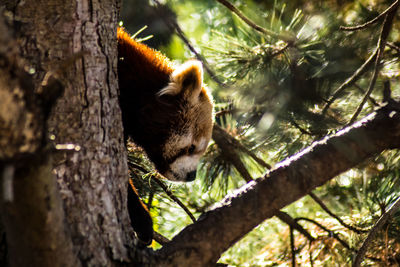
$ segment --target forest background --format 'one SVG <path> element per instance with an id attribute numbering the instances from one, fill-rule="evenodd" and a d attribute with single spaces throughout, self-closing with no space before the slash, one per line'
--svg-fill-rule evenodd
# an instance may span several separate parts
<path id="1" fill-rule="evenodd" d="M 400 93 L 399 77 L 400 23 L 395 1 L 230 1 L 149 1 L 134 1 L 124 0 L 121 19 L 124 27 L 151 46 L 159 49 L 178 62 L 197 57 L 206 66 L 205 78 L 214 95 L 216 106 L 216 124 L 230 134 L 238 143 L 221 144 L 214 129 L 214 139 L 202 161 L 198 179 L 192 184 L 155 183 L 150 174 L 151 167 L 132 154 L 133 166 L 144 164 L 142 169 L 133 168 L 136 180 L 155 220 L 156 230 L 168 238 L 175 236 L 182 228 L 223 197 L 252 179 L 258 178 L 282 160 L 297 153 L 314 142 L 353 123 L 387 102 L 384 91 L 396 99 Z M 381 153 L 339 176 L 283 209 L 278 215 L 260 225 L 224 253 L 220 262 L 235 266 L 273 266 L 277 265 L 324 266 L 344 266 L 352 263 L 358 250 L 377 221 L 400 196 L 399 163 L 400 155 L 397 149 Z M 400 264 L 400 213 L 396 212 L 380 229 L 369 245 L 365 266 Z M 187 207 L 191 214 L 187 214 L 179 205 Z M 171 194 L 182 202 L 178 204 L 171 198 Z M 133 2 L 140 3 L 142 8 L 137 9 Z M 394 18 L 390 21 L 390 11 Z"/>

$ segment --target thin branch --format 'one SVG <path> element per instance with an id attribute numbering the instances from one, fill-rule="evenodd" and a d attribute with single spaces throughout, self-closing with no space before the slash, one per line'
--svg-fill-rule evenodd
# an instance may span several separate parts
<path id="1" fill-rule="evenodd" d="M 291 228 L 296 230 L 307 238 L 310 242 L 315 241 L 315 238 L 303 227 L 299 224 L 298 225 L 297 221 L 288 214 L 287 213 L 282 211 L 279 211 L 274 215 L 278 218 L 283 222 L 290 226 Z"/>
<path id="2" fill-rule="evenodd" d="M 286 45 L 280 49 L 277 50 L 273 52 L 270 56 L 272 58 L 277 56 L 283 53 L 291 46 L 290 43 L 286 43 Z"/>
<path id="3" fill-rule="evenodd" d="M 225 0 L 216 0 L 220 3 L 226 7 L 234 13 L 247 24 L 254 29 L 266 35 L 270 35 L 270 36 L 278 38 L 283 40 L 282 36 L 274 32 L 264 28 L 258 25 L 247 17 L 239 10 L 232 4 L 229 1 Z"/>
<path id="4" fill-rule="evenodd" d="M 196 219 L 187 207 L 176 197 L 162 181 L 156 177 L 157 178 L 153 179 L 164 191 L 167 195 L 183 209 L 187 214 L 193 222 L 196 222 Z"/>
<path id="5" fill-rule="evenodd" d="M 318 222 L 314 220 L 304 217 L 299 217 L 294 219 L 296 220 L 294 221 L 306 221 L 311 223 L 314 224 L 327 233 L 329 237 L 332 237 L 339 241 L 344 247 L 350 250 L 355 251 L 355 249 L 350 247 L 350 246 L 347 242 L 342 239 L 341 239 L 339 235 L 333 231 L 330 230 Z"/>
<path id="6" fill-rule="evenodd" d="M 228 133 L 221 127 L 217 124 L 214 124 L 213 131 L 213 138 L 219 146 L 226 147 L 227 149 L 236 148 L 247 154 L 255 161 L 261 166 L 267 168 L 267 169 L 271 169 L 271 165 L 267 163 L 262 159 L 258 157 L 255 153 L 251 151 L 247 148 L 239 141 Z M 246 178 L 250 177 L 252 180 L 251 176 L 245 176 Z"/>
<path id="7" fill-rule="evenodd" d="M 253 180 L 252 176 L 250 174 L 241 160 L 240 157 L 235 149 L 235 144 L 239 142 L 234 138 L 222 128 L 216 124 L 214 124 L 212 135 L 213 139 L 221 151 L 221 155 L 236 168 L 240 175 L 244 178 L 247 183 Z"/>
<path id="8" fill-rule="evenodd" d="M 184 33 L 180 26 L 174 20 L 164 17 L 166 16 L 161 16 L 165 23 L 171 30 L 176 32 L 176 33 L 186 45 L 199 61 L 201 61 L 205 69 L 210 76 L 210 78 L 216 82 L 219 86 L 224 87 L 222 88 L 228 87 L 228 85 L 222 82 L 211 68 L 208 63 L 206 59 L 199 53 L 196 50 Z M 152 0 L 152 2 L 158 7 L 162 6 L 158 0 Z"/>
<path id="9" fill-rule="evenodd" d="M 350 230 L 359 234 L 364 233 L 366 233 L 370 230 L 361 229 L 357 227 L 352 226 L 346 223 L 338 216 L 332 212 L 330 210 L 323 202 L 323 201 L 312 192 L 310 192 L 309 195 L 320 207 L 332 217 L 336 219 L 341 225 Z"/>
<path id="10" fill-rule="evenodd" d="M 296 122 L 292 116 L 290 116 L 289 120 L 293 126 L 297 129 L 303 134 L 311 136 L 314 136 L 311 132 L 303 128 Z"/>
<path id="11" fill-rule="evenodd" d="M 396 50 L 399 54 L 400 52 L 400 47 L 399 47 L 393 43 L 391 42 L 387 42 L 386 45 L 392 49 Z"/>
<path id="12" fill-rule="evenodd" d="M 161 187 L 166 194 L 184 210 L 194 223 L 195 221 L 196 223 L 196 219 L 187 207 L 175 196 L 161 180 L 161 179 L 165 178 L 161 175 L 162 174 L 156 173 L 154 179 L 151 179 L 154 181 Z M 135 168 L 146 174 L 152 173 L 141 166 L 134 163 L 128 160 L 128 164 L 130 168 Z"/>
<path id="13" fill-rule="evenodd" d="M 291 252 L 292 263 L 292 267 L 296 267 L 296 252 L 294 236 L 294 231 L 292 230 L 294 230 L 290 225 L 290 244 L 291 250 L 292 254 Z"/>
<path id="14" fill-rule="evenodd" d="M 392 11 L 392 9 L 396 8 L 396 4 L 398 4 L 398 0 L 396 0 L 393 4 L 380 14 L 373 19 L 361 25 L 353 26 L 345 27 L 347 26 L 340 26 L 340 29 L 346 31 L 354 31 L 363 29 L 375 23 L 385 16 L 388 13 Z"/>
<path id="15" fill-rule="evenodd" d="M 339 86 L 325 105 L 322 111 L 322 114 L 325 114 L 327 110 L 328 110 L 330 106 L 345 89 L 350 86 L 356 81 L 360 78 L 361 75 L 365 73 L 370 66 L 375 60 L 376 63 L 376 59 L 380 50 L 379 44 L 372 54 L 362 66 L 354 72 L 352 76 L 347 79 L 344 83 Z M 394 8 L 394 13 L 392 8 L 390 13 L 392 18 L 393 17 L 398 7 L 398 2 L 397 0 L 394 4 L 395 10 Z M 383 38 L 381 33 L 380 40 L 384 39 Z M 385 23 L 383 24 L 387 24 L 387 19 L 385 19 Z M 386 38 L 384 38 L 385 40 L 386 42 Z M 391 22 L 390 25 L 391 27 Z M 383 34 L 383 29 L 382 32 Z"/>
<path id="16" fill-rule="evenodd" d="M 159 244 L 163 246 L 167 244 L 167 243 L 171 241 L 170 240 L 158 232 L 154 231 L 154 240 L 159 243 Z"/>
<path id="17" fill-rule="evenodd" d="M 386 16 L 384 22 L 378 43 L 377 48 L 378 53 L 375 61 L 375 65 L 373 75 L 371 79 L 369 87 L 365 95 L 354 114 L 350 120 L 348 125 L 352 124 L 357 118 L 361 111 L 365 103 L 372 92 L 375 86 L 379 71 L 380 67 L 380 62 L 383 55 L 386 44 L 386 41 L 391 29 L 395 15 L 399 5 L 399 1 L 396 1 L 394 6 L 391 10 Z"/>
<path id="18" fill-rule="evenodd" d="M 332 96 L 327 102 L 323 108 L 322 113 L 323 114 L 325 114 L 327 110 L 328 110 L 330 106 L 338 97 L 344 90 L 350 86 L 362 76 L 367 70 L 374 61 L 375 60 L 378 53 L 378 49 L 375 49 L 374 53 L 365 61 L 363 65 L 359 66 L 361 67 L 355 71 L 351 77 L 350 77 L 336 89 Z"/>
<path id="19" fill-rule="evenodd" d="M 371 242 L 375 237 L 377 233 L 387 221 L 400 207 L 400 197 L 398 197 L 394 203 L 391 206 L 379 219 L 373 227 L 364 241 L 360 249 L 359 249 L 353 264 L 353 267 L 359 267 L 363 259 L 368 247 Z"/>
<path id="20" fill-rule="evenodd" d="M 378 103 L 373 97 L 369 96 L 368 99 L 372 105 L 377 106 L 375 107 L 380 106 Z M 358 89 L 359 92 L 365 94 L 365 92 L 358 84 L 354 83 L 354 87 L 357 89 Z"/>

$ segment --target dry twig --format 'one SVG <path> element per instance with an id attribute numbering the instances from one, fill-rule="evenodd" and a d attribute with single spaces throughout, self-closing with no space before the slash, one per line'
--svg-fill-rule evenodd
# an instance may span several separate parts
<path id="1" fill-rule="evenodd" d="M 398 0 L 396 0 L 393 4 L 380 14 L 373 19 L 361 25 L 347 27 L 345 26 L 340 26 L 340 29 L 346 31 L 352 31 L 361 30 L 373 24 L 378 21 L 382 18 L 388 13 L 392 11 L 392 9 L 396 8 L 396 4 L 398 4 Z"/>
<path id="2" fill-rule="evenodd" d="M 356 267 L 360 266 L 361 262 L 362 262 L 367 249 L 372 240 L 374 239 L 377 233 L 391 216 L 400 208 L 400 197 L 397 198 L 397 199 L 391 206 L 379 219 L 373 227 L 364 241 L 361 247 L 358 251 L 355 259 L 352 267 Z"/>
<path id="3" fill-rule="evenodd" d="M 350 120 L 348 125 L 352 124 L 357 118 L 361 111 L 365 103 L 372 92 L 375 86 L 376 80 L 378 76 L 380 65 L 381 58 L 383 57 L 384 49 L 386 45 L 386 41 L 391 29 L 395 15 L 399 5 L 399 1 L 396 1 L 394 6 L 386 16 L 384 22 L 378 43 L 377 48 L 377 55 L 375 61 L 375 65 L 373 75 L 371 79 L 369 87 L 365 95 L 354 114 Z"/>
<path id="4" fill-rule="evenodd" d="M 350 225 L 344 222 L 340 217 L 336 215 L 332 212 L 329 209 L 323 202 L 320 198 L 317 197 L 314 193 L 310 192 L 309 195 L 321 208 L 331 216 L 337 220 L 340 224 L 350 230 L 359 234 L 364 233 L 366 233 L 370 230 L 361 229 Z"/>

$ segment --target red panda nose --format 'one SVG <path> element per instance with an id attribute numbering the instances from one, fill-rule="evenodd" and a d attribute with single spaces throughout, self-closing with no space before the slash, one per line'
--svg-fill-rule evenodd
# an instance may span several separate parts
<path id="1" fill-rule="evenodd" d="M 195 180 L 196 176 L 196 169 L 195 171 L 189 172 L 186 177 L 186 181 L 189 182 Z"/>

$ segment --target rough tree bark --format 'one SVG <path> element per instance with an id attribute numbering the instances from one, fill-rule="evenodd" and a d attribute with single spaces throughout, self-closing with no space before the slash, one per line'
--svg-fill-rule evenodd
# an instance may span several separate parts
<path id="1" fill-rule="evenodd" d="M 131 261 L 130 253 L 134 251 L 133 233 L 129 224 L 126 205 L 127 175 L 128 171 L 125 150 L 123 143 L 122 128 L 117 96 L 116 47 L 116 28 L 118 17 L 119 0 L 90 1 L 82 0 L 73 1 L 52 0 L 48 1 L 7 1 L 3 2 L 18 26 L 18 40 L 19 56 L 26 59 L 26 63 L 23 67 L 33 73 L 32 80 L 36 89 L 46 75 L 57 73 L 65 88 L 64 94 L 59 100 L 49 120 L 49 134 L 59 148 L 69 147 L 58 144 L 70 144 L 76 149 L 59 151 L 54 158 L 55 173 L 64 207 L 66 227 L 72 241 L 74 253 L 82 264 L 94 266 L 112 266 Z M 10 210 L 5 214 L 19 214 L 19 222 L 33 220 L 44 213 L 43 217 L 49 219 L 48 210 Z M 25 235 L 16 240 L 16 248 L 24 249 L 23 243 L 30 242 L 31 248 L 36 246 L 35 241 L 25 239 Z M 15 199 L 26 198 L 26 191 L 17 192 L 25 187 L 20 183 L 15 183 Z M 49 166 L 47 159 L 48 154 L 44 153 L 42 155 L 32 154 L 38 160 Z M 48 258 L 47 265 L 33 262 L 31 266 L 51 266 L 60 265 Z M 47 229 L 25 228 L 38 236 Z M 65 253 L 66 263 L 75 267 L 75 261 Z M 7 225 L 12 224 L 5 221 L 8 239 L 15 242 L 16 237 L 8 234 Z M 31 180 L 36 182 L 42 175 L 34 174 Z M 29 190 L 40 190 L 51 186 L 41 184 L 43 188 L 35 187 Z M 49 175 L 48 168 L 44 168 L 45 176 Z M 33 165 L 32 172 L 38 171 L 37 166 Z M 33 120 L 41 121 L 39 117 L 33 116 Z M 52 199 L 47 199 L 49 205 L 53 205 Z M 29 174 L 23 173 L 24 178 L 29 178 Z M 26 261 L 32 260 L 32 257 L 26 257 Z M 32 206 L 39 203 L 32 202 Z"/>
<path id="2" fill-rule="evenodd" d="M 7 235 L 9 266 L 16 266 L 75 266 L 79 265 L 73 255 L 71 239 L 65 229 L 62 203 L 52 171 L 51 156 L 46 145 L 46 119 L 54 101 L 62 92 L 62 87 L 54 77 L 47 79 L 48 83 L 43 83 L 35 87 L 30 75 L 25 71 L 26 63 L 20 57 L 17 47 L 18 43 L 13 40 L 13 34 L 8 28 L 1 13 L 0 18 L 0 88 L 0 176 L 1 186 L 0 201 L 2 224 Z"/>

